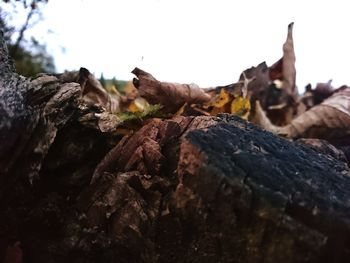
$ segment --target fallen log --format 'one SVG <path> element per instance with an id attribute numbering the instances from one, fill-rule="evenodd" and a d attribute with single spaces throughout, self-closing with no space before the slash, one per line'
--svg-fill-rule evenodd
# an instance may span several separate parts
<path id="1" fill-rule="evenodd" d="M 150 122 L 133 134 L 122 138 L 100 130 L 97 124 L 86 124 L 86 117 L 102 112 L 101 108 L 86 105 L 81 98 L 81 87 L 77 82 L 62 83 L 53 76 L 43 75 L 34 79 L 26 79 L 16 74 L 7 57 L 6 49 L 1 35 L 0 57 L 0 114 L 0 258 L 10 262 L 20 254 L 24 262 L 254 262 L 346 262 L 350 253 L 350 170 L 343 160 L 304 145 L 278 137 L 236 117 L 227 115 L 190 117 L 178 117 Z"/>

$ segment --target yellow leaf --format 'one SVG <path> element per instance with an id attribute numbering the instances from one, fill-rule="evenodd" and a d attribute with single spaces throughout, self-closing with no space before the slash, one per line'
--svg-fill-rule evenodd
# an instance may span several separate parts
<path id="1" fill-rule="evenodd" d="M 250 100 L 239 96 L 234 99 L 231 104 L 231 114 L 233 114 L 239 116 L 244 119 L 248 119 L 251 107 Z"/>
<path id="2" fill-rule="evenodd" d="M 213 106 L 217 108 L 221 108 L 222 107 L 230 101 L 230 96 L 224 88 L 223 87 L 220 91 L 220 93 L 217 99 L 214 101 Z"/>
<path id="3" fill-rule="evenodd" d="M 138 107 L 136 106 L 135 102 L 131 102 L 128 106 L 127 110 L 130 112 L 139 112 L 140 111 Z"/>
<path id="4" fill-rule="evenodd" d="M 141 98 L 136 98 L 135 100 L 131 102 L 128 106 L 128 111 L 133 112 L 143 112 L 149 105 L 145 99 Z"/>
<path id="5" fill-rule="evenodd" d="M 232 97 L 227 91 L 225 88 L 221 88 L 220 92 L 209 105 L 213 107 L 212 110 L 210 112 L 211 115 L 216 115 L 219 113 L 228 112 L 229 110 L 230 104 L 229 104 L 232 99 Z"/>

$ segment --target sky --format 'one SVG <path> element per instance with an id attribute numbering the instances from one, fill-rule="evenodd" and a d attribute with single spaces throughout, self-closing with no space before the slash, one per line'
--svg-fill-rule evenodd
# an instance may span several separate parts
<path id="1" fill-rule="evenodd" d="M 136 0 L 50 0 L 44 9 L 44 21 L 36 25 L 28 34 L 33 34 L 42 42 L 47 44 L 48 50 L 54 57 L 57 71 L 74 70 L 85 67 L 99 77 L 102 71 L 106 78 L 114 77 L 127 80 L 134 76 L 130 73 L 134 67 L 139 67 L 149 72 L 159 80 L 186 83 L 195 83 L 202 87 L 224 85 L 236 82 L 241 72 L 264 61 L 270 66 L 283 56 L 282 47 L 287 35 L 287 27 L 290 22 L 294 22 L 294 41 L 296 57 L 297 81 L 299 91 L 303 91 L 305 85 L 310 83 L 314 86 L 318 82 L 326 82 L 331 78 L 335 87 L 345 84 L 350 84 L 350 22 L 346 0 L 334 0 L 330 1 L 320 0 L 295 1 L 275 0 Z"/>

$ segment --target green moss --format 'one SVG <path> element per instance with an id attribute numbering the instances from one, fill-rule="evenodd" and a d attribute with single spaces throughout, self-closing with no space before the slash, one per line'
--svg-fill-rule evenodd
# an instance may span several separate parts
<path id="1" fill-rule="evenodd" d="M 119 113 L 116 115 L 123 121 L 129 121 L 138 119 L 142 119 L 154 117 L 158 117 L 162 118 L 166 116 L 159 111 L 161 110 L 163 106 L 159 104 L 154 104 L 156 105 L 150 105 L 146 107 L 144 111 L 140 112 L 131 112 L 127 111 Z"/>

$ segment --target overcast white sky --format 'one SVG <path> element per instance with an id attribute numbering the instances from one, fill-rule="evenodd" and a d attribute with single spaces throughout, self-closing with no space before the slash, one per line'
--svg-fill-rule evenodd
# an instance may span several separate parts
<path id="1" fill-rule="evenodd" d="M 49 0 L 44 12 L 45 22 L 37 25 L 34 30 L 37 38 L 47 43 L 49 50 L 54 56 L 58 71 L 78 69 L 83 65 L 98 76 L 103 72 L 106 77 L 115 77 L 119 79 L 130 79 L 134 76 L 129 72 L 136 66 L 148 71 L 160 80 L 195 83 L 203 87 L 222 85 L 235 82 L 243 70 L 264 61 L 270 66 L 282 56 L 282 47 L 287 34 L 287 25 L 294 20 L 294 40 L 297 63 L 297 83 L 301 92 L 307 83 L 325 82 L 332 78 L 335 86 L 350 84 L 350 21 L 347 1 L 337 0 L 328 1 L 320 0 L 295 1 L 273 0 L 161 0 Z M 47 34 L 48 29 L 52 30 L 54 34 Z M 66 51 L 62 53 L 62 46 Z"/>

